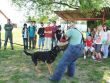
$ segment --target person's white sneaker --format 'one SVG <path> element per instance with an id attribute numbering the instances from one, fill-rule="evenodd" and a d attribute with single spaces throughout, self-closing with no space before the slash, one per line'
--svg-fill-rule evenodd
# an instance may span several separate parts
<path id="1" fill-rule="evenodd" d="M 86 59 L 86 56 L 84 56 L 84 59 Z"/>
<path id="2" fill-rule="evenodd" d="M 104 56 L 102 57 L 105 59 L 108 57 Z"/>
<path id="3" fill-rule="evenodd" d="M 110 83 L 110 79 L 109 80 L 108 78 L 107 83 Z"/>
<path id="4" fill-rule="evenodd" d="M 96 59 L 93 55 L 92 58 L 94 61 Z"/>

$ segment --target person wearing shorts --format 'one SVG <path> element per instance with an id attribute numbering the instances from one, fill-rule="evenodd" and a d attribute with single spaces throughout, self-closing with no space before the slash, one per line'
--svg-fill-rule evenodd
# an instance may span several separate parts
<path id="1" fill-rule="evenodd" d="M 95 40 L 94 39 L 95 46 L 94 44 L 95 48 L 96 59 L 99 61 L 102 59 L 101 51 L 102 41 L 102 31 L 101 33 L 102 29 L 102 26 L 100 24 L 97 28 L 97 31 L 94 38 Z"/>

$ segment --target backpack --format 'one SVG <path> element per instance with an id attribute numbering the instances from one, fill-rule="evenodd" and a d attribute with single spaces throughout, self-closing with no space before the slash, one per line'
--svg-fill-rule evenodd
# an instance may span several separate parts
<path id="1" fill-rule="evenodd" d="M 34 29 L 33 27 L 35 33 L 36 30 L 36 27 L 34 26 L 33 25 Z M 30 33 L 30 26 L 28 28 Z"/>

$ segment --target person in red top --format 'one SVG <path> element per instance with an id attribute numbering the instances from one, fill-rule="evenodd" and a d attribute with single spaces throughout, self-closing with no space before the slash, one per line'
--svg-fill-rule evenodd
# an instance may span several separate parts
<path id="1" fill-rule="evenodd" d="M 86 54 L 88 51 L 89 50 L 92 54 L 92 58 L 95 59 L 94 55 L 95 51 L 95 50 L 93 46 L 93 41 L 91 37 L 92 36 L 88 36 L 85 42 L 85 46 L 86 45 L 84 49 L 84 59 L 86 59 Z"/>
<path id="2" fill-rule="evenodd" d="M 52 39 L 52 26 L 51 28 L 50 24 L 46 27 L 45 28 L 44 32 L 45 34 L 45 47 L 48 51 L 49 50 L 51 49 Z"/>

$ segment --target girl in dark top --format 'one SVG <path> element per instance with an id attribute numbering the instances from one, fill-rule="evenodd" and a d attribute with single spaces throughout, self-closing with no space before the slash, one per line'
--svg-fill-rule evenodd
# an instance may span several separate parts
<path id="1" fill-rule="evenodd" d="M 42 49 L 43 51 L 44 43 L 44 39 L 45 41 L 44 34 L 44 27 L 42 26 L 44 26 L 43 22 L 41 22 L 41 26 L 38 31 L 39 39 L 38 43 L 39 49 L 39 51 L 42 44 Z"/>
<path id="2" fill-rule="evenodd" d="M 23 26 L 22 33 L 23 41 L 24 49 L 28 49 L 28 31 L 27 24 L 24 24 Z"/>
<path id="3" fill-rule="evenodd" d="M 60 30 L 61 26 L 59 25 L 57 30 L 56 33 L 57 42 L 60 41 L 61 36 L 62 32 L 61 34 L 61 28 Z"/>

